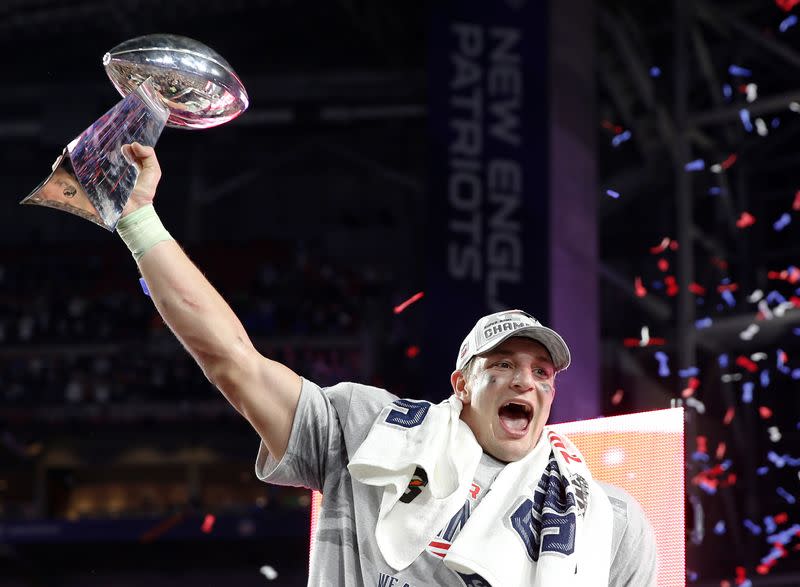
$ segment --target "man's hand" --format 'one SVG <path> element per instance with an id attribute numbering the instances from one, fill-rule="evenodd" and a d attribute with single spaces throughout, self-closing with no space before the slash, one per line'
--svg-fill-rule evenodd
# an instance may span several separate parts
<path id="1" fill-rule="evenodd" d="M 156 189 L 161 177 L 161 169 L 153 148 L 135 142 L 128 145 L 122 145 L 122 153 L 128 161 L 137 166 L 139 173 L 136 183 L 129 199 L 123 211 L 123 217 L 146 205 L 151 204 L 155 196 Z"/>

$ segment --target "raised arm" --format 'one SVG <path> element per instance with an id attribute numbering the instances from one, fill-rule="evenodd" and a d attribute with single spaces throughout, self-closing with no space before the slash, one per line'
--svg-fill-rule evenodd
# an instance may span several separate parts
<path id="1" fill-rule="evenodd" d="M 140 169 L 139 178 L 118 226 L 120 235 L 132 251 L 157 309 L 166 323 L 202 369 L 207 378 L 218 388 L 238 412 L 244 416 L 256 430 L 275 459 L 280 459 L 285 453 L 301 389 L 301 378 L 285 365 L 266 358 L 256 350 L 239 320 L 229 306 L 178 245 L 163 228 L 152 206 L 161 171 L 153 148 L 134 143 L 123 148 L 127 157 L 136 162 Z"/>

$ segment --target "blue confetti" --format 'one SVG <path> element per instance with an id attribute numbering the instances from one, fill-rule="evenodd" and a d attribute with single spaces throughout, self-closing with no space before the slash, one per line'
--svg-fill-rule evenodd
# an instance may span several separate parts
<path id="1" fill-rule="evenodd" d="M 733 91 L 731 85 L 726 83 L 722 86 L 723 96 L 729 101 L 732 96 Z"/>
<path id="2" fill-rule="evenodd" d="M 702 171 L 705 167 L 705 161 L 702 159 L 696 159 L 685 164 L 685 171 L 689 172 L 696 171 Z"/>
<path id="3" fill-rule="evenodd" d="M 723 299 L 729 307 L 735 307 L 736 303 L 733 294 L 730 290 L 726 289 L 722 291 L 721 295 Z"/>
<path id="4" fill-rule="evenodd" d="M 690 582 L 694 582 L 698 579 L 699 575 L 695 572 L 690 570 L 687 570 L 687 577 Z"/>
<path id="5" fill-rule="evenodd" d="M 778 455 L 773 451 L 769 451 L 767 454 L 768 459 L 775 465 L 775 467 L 780 469 L 784 467 L 786 463 L 786 459 Z"/>
<path id="6" fill-rule="evenodd" d="M 727 354 L 720 354 L 718 358 L 718 363 L 721 368 L 724 368 L 728 366 L 729 362 L 729 358 Z"/>
<path id="7" fill-rule="evenodd" d="M 795 368 L 797 369 L 792 370 L 791 375 L 792 379 L 796 380 L 800 379 L 800 368 Z"/>
<path id="8" fill-rule="evenodd" d="M 656 66 L 652 66 L 649 71 L 651 77 L 656 78 L 660 77 L 661 73 L 661 69 L 660 68 Z"/>
<path id="9" fill-rule="evenodd" d="M 630 130 L 625 130 L 625 131 L 617 135 L 613 138 L 611 142 L 613 147 L 618 147 L 622 143 L 630 139 L 631 138 L 631 134 Z"/>
<path id="10" fill-rule="evenodd" d="M 683 378 L 686 378 L 696 376 L 699 374 L 699 369 L 693 366 L 685 369 L 678 370 L 678 375 Z"/>
<path id="11" fill-rule="evenodd" d="M 742 384 L 742 403 L 748 404 L 752 403 L 753 395 L 754 383 L 749 381 Z"/>
<path id="12" fill-rule="evenodd" d="M 780 125 L 780 120 L 778 117 L 774 117 L 771 121 L 771 127 L 774 129 L 778 128 Z"/>
<path id="13" fill-rule="evenodd" d="M 797 23 L 797 15 L 788 15 L 779 25 L 779 29 L 782 34 Z"/>
<path id="14" fill-rule="evenodd" d="M 151 295 L 148 287 L 144 278 L 142 277 L 143 278 L 139 278 L 139 282 L 142 289 L 143 293 L 149 297 Z"/>
<path id="15" fill-rule="evenodd" d="M 796 504 L 796 498 L 782 487 L 777 487 L 776 492 L 782 497 L 790 504 Z"/>
<path id="16" fill-rule="evenodd" d="M 774 230 L 779 232 L 783 230 L 787 225 L 791 223 L 791 217 L 789 213 L 783 213 L 781 216 L 773 225 Z"/>
<path id="17" fill-rule="evenodd" d="M 712 326 L 713 320 L 709 317 L 705 317 L 695 321 L 695 328 L 699 330 L 700 329 L 708 328 Z"/>
<path id="18" fill-rule="evenodd" d="M 793 332 L 794 335 L 799 336 L 800 336 L 800 328 L 794 328 L 792 332 Z"/>
<path id="19" fill-rule="evenodd" d="M 692 459 L 696 462 L 708 462 L 710 458 L 708 454 L 700 451 L 695 451 L 692 456 Z"/>
<path id="20" fill-rule="evenodd" d="M 658 351 L 655 353 L 655 357 L 659 364 L 659 376 L 666 377 L 670 375 L 670 370 L 668 364 L 669 357 L 662 351 Z"/>
<path id="21" fill-rule="evenodd" d="M 794 524 L 789 528 L 785 529 L 778 533 L 767 537 L 767 541 L 770 543 L 779 543 L 785 545 L 792 540 L 795 535 L 800 531 L 800 524 Z"/>
<path id="22" fill-rule="evenodd" d="M 651 283 L 651 288 L 656 290 L 660 290 L 664 288 L 664 283 L 661 281 L 655 281 Z"/>
<path id="23" fill-rule="evenodd" d="M 756 536 L 760 535 L 762 531 L 760 527 L 749 519 L 744 519 L 743 524 L 752 534 Z"/>
<path id="24" fill-rule="evenodd" d="M 611 197 L 615 199 L 619 198 L 620 196 L 620 194 L 614 190 L 608 189 L 607 191 L 606 189 L 606 194 Z"/>
<path id="25" fill-rule="evenodd" d="M 785 297 L 776 290 L 772 290 L 766 297 L 766 300 L 768 303 L 775 304 L 785 303 L 786 301 Z"/>
<path id="26" fill-rule="evenodd" d="M 767 516 L 763 519 L 765 531 L 768 534 L 774 534 L 777 529 L 777 525 L 774 520 L 772 516 Z"/>
<path id="27" fill-rule="evenodd" d="M 724 520 L 720 520 L 715 524 L 714 529 L 714 533 L 718 535 L 720 535 L 725 534 L 726 530 L 726 526 Z"/>
<path id="28" fill-rule="evenodd" d="M 713 186 L 708 190 L 709 195 L 714 195 L 714 196 L 722 194 L 723 191 L 721 187 L 717 186 Z"/>
<path id="29" fill-rule="evenodd" d="M 752 74 L 751 70 L 746 69 L 746 68 L 738 66 L 739 65 L 731 64 L 728 69 L 729 74 L 733 76 L 744 77 L 750 77 Z"/>
<path id="30" fill-rule="evenodd" d="M 740 118 L 744 127 L 747 132 L 752 132 L 753 126 L 750 119 L 750 115 L 749 110 L 745 109 L 740 109 L 739 114 Z"/>
<path id="31" fill-rule="evenodd" d="M 769 386 L 770 382 L 770 378 L 768 370 L 765 369 L 761 371 L 760 376 L 760 380 L 761 386 L 765 388 Z"/>
<path id="32" fill-rule="evenodd" d="M 769 467 L 765 466 L 764 466 L 757 468 L 756 473 L 760 476 L 762 476 L 767 474 L 769 470 Z"/>

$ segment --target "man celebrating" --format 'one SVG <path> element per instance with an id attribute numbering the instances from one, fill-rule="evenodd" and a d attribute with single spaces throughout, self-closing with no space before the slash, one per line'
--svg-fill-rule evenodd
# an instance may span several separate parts
<path id="1" fill-rule="evenodd" d="M 440 404 L 398 398 L 385 390 L 353 383 L 342 383 L 325 390 L 257 352 L 234 313 L 161 225 L 152 204 L 161 171 L 153 149 L 136 144 L 124 147 L 142 170 L 117 230 L 135 257 L 158 311 L 210 380 L 258 432 L 262 440 L 255 469 L 260 479 L 272 483 L 307 487 L 324 493 L 308 585 L 421 587 L 425 585 L 464 586 L 649 586 L 655 582 L 655 540 L 639 505 L 620 489 L 594 481 L 574 445 L 545 426 L 555 394 L 554 376 L 571 362 L 568 347 L 560 336 L 525 313 L 514 309 L 481 318 L 461 345 L 451 379 L 452 395 Z"/>

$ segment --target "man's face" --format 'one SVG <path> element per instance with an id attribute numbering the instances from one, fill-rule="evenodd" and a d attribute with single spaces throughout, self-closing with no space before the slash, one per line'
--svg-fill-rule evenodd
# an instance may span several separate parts
<path id="1" fill-rule="evenodd" d="M 475 364 L 467 378 L 458 370 L 450 377 L 454 391 L 464 405 L 460 417 L 471 429 L 485 452 L 504 462 L 518 461 L 534 448 L 548 419 L 555 392 L 554 383 L 555 369 L 549 354 L 543 345 L 531 339 L 522 337 L 512 337 L 488 353 L 475 358 Z"/>

